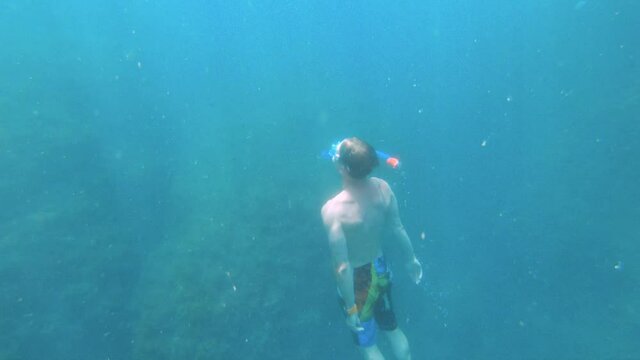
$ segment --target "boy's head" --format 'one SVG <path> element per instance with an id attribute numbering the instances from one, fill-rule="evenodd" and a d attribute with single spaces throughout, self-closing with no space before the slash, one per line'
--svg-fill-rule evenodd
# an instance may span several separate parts
<path id="1" fill-rule="evenodd" d="M 378 157 L 375 150 L 372 146 L 360 139 L 355 137 L 343 139 L 338 146 L 336 152 L 336 157 L 338 162 L 343 165 L 346 172 L 350 177 L 357 179 L 362 179 L 369 175 L 371 172 L 379 163 Z"/>

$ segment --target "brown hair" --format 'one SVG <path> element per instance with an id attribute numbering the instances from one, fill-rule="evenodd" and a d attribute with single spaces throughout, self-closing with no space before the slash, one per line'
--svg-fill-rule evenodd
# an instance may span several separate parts
<path id="1" fill-rule="evenodd" d="M 351 177 L 358 179 L 365 178 L 379 163 L 375 149 L 371 145 L 356 137 L 352 137 L 344 140 L 341 143 L 338 150 L 339 161 L 344 165 L 347 172 Z"/>

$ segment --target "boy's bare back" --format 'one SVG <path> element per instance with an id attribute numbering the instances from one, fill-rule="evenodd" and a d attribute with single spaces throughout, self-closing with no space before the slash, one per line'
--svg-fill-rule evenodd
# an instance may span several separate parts
<path id="1" fill-rule="evenodd" d="M 382 239 L 387 232 L 390 202 L 392 193 L 388 184 L 382 179 L 372 177 L 367 180 L 366 186 L 356 190 L 344 190 L 326 203 L 323 207 L 322 214 L 325 223 L 341 227 L 347 241 L 348 254 L 351 265 L 357 267 L 371 262 L 377 257 L 381 255 L 381 245 Z"/>

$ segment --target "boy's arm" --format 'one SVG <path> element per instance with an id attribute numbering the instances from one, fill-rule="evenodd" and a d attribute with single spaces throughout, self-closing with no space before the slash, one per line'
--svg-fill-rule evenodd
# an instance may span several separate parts
<path id="1" fill-rule="evenodd" d="M 353 281 L 353 270 L 348 259 L 348 253 L 346 239 L 340 223 L 330 209 L 330 205 L 328 204 L 323 207 L 322 212 L 323 221 L 327 231 L 329 240 L 329 244 L 332 256 L 334 270 L 339 291 L 344 303 L 347 314 L 346 322 L 348 327 L 353 331 L 357 332 L 363 330 L 359 321 L 358 310 L 355 303 L 355 299 Z"/>
<path id="2" fill-rule="evenodd" d="M 400 247 L 408 271 L 413 281 L 417 284 L 422 280 L 422 266 L 415 256 L 415 254 L 409 237 L 401 221 L 396 197 L 392 190 L 386 185 L 390 195 L 389 214 L 389 221 L 392 238 Z"/>
<path id="3" fill-rule="evenodd" d="M 346 309 L 350 309 L 355 304 L 355 300 L 353 284 L 353 270 L 348 259 L 348 254 L 346 240 L 340 223 L 327 207 L 331 205 L 326 205 L 322 210 L 323 221 L 328 235 L 329 245 L 332 257 L 333 268 L 339 290 L 345 304 Z"/>

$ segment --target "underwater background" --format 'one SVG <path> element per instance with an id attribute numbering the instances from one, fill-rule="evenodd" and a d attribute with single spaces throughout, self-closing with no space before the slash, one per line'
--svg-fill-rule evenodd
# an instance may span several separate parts
<path id="1" fill-rule="evenodd" d="M 359 359 L 341 315 L 319 209 L 342 185 L 333 165 L 319 155 L 338 139 L 356 135 L 403 161 L 400 171 L 380 166 L 374 174 L 388 180 L 398 197 L 404 224 L 426 269 L 422 285 L 412 285 L 393 251 L 395 311 L 416 359 L 640 359 L 640 118 L 640 2 L 633 0 L 444 1 L 155 1 L 3 0 L 0 9 L 0 359 Z"/>

